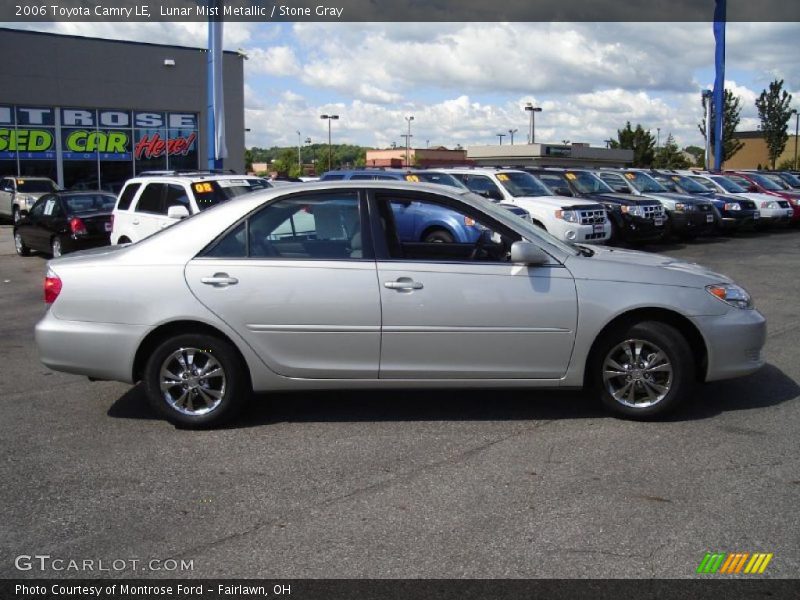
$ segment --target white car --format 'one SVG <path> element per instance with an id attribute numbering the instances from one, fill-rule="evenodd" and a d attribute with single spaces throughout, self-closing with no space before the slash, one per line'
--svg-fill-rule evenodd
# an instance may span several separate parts
<path id="1" fill-rule="evenodd" d="M 794 212 L 788 202 L 769 194 L 748 192 L 737 183 L 725 176 L 714 174 L 693 174 L 688 177 L 703 185 L 708 189 L 727 196 L 743 198 L 754 201 L 760 212 L 760 222 L 764 225 L 789 223 Z"/>
<path id="2" fill-rule="evenodd" d="M 152 175 L 145 174 L 127 181 L 120 193 L 113 213 L 112 244 L 134 243 L 184 218 L 241 194 L 272 187 L 264 178 L 239 175 L 226 175 L 198 172 L 182 174 L 165 172 Z"/>
<path id="3" fill-rule="evenodd" d="M 528 211 L 534 224 L 542 228 L 559 239 L 569 242 L 603 243 L 611 237 L 611 226 L 605 208 L 602 204 L 576 198 L 556 195 L 537 179 L 525 171 L 510 169 L 478 168 L 450 168 L 441 170 L 451 174 L 460 180 L 472 191 L 494 201 L 515 204 Z"/>
<path id="4" fill-rule="evenodd" d="M 16 223 L 24 216 L 37 200 L 44 195 L 59 190 L 58 185 L 49 178 L 43 177 L 8 176 L 0 179 L 0 217 L 5 217 Z"/>

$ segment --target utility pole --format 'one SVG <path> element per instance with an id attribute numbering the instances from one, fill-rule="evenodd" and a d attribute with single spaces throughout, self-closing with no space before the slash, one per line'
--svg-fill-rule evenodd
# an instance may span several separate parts
<path id="1" fill-rule="evenodd" d="M 503 137 L 505 137 L 505 134 L 501 133 L 497 133 L 499 134 L 496 134 L 499 139 L 499 145 L 503 146 L 502 145 Z"/>
<path id="2" fill-rule="evenodd" d="M 326 119 L 328 122 L 328 170 L 332 170 L 332 157 L 331 134 L 331 121 L 340 119 L 338 115 L 332 115 L 324 114 L 319 117 L 322 119 Z"/>
<path id="3" fill-rule="evenodd" d="M 410 144 L 412 135 L 411 132 L 411 122 L 415 119 L 412 115 L 404 117 L 407 122 L 406 146 L 406 168 L 410 168 Z"/>
<path id="4" fill-rule="evenodd" d="M 302 175 L 303 171 L 302 167 L 302 163 L 301 140 L 301 134 L 299 130 L 296 131 L 298 138 L 298 163 L 299 175 Z"/>
<path id="5" fill-rule="evenodd" d="M 513 147 L 514 143 L 514 134 L 519 130 L 517 129 L 509 129 L 508 132 L 510 136 L 510 143 Z"/>
<path id="6" fill-rule="evenodd" d="M 793 165 L 795 170 L 799 169 L 798 168 L 798 133 L 800 133 L 800 113 L 797 109 L 793 109 L 792 113 L 796 116 L 796 125 L 794 145 L 794 156 Z"/>
<path id="7" fill-rule="evenodd" d="M 525 107 L 525 111 L 530 112 L 530 123 L 529 144 L 535 143 L 535 113 L 543 111 L 541 107 L 533 107 L 532 103 L 528 102 Z"/>
<path id="8" fill-rule="evenodd" d="M 705 110 L 705 162 L 704 166 L 706 171 L 710 171 L 711 159 L 710 161 L 711 137 L 711 112 L 712 90 L 702 90 L 702 103 Z"/>

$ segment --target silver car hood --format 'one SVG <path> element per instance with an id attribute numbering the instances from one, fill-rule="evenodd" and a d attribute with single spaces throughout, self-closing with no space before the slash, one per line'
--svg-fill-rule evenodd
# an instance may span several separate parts
<path id="1" fill-rule="evenodd" d="M 698 264 L 678 260 L 664 255 L 592 245 L 588 245 L 595 253 L 592 257 L 576 256 L 568 258 L 565 264 L 576 279 L 584 279 L 681 286 L 686 287 L 702 287 L 714 283 L 732 283 L 731 279 L 726 276 L 710 270 Z"/>

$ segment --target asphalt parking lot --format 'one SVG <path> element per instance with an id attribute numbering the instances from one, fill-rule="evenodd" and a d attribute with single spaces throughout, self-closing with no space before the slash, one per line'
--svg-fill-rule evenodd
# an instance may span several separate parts
<path id="1" fill-rule="evenodd" d="M 800 567 L 800 460 L 797 455 L 800 421 L 798 344 L 800 281 L 800 230 L 753 234 L 647 248 L 710 266 L 747 287 L 768 319 L 767 366 L 748 378 L 700 386 L 693 401 L 664 423 L 631 423 L 610 417 L 581 393 L 519 392 L 381 392 L 284 394 L 258 398 L 238 422 L 223 430 L 200 432 L 178 430 L 152 415 L 139 388 L 51 372 L 39 364 L 31 330 L 44 310 L 41 288 L 45 257 L 19 258 L 14 254 L 10 226 L 0 226 L 0 506 L 0 577 L 84 577 L 110 574 L 15 570 L 15 556 L 45 554 L 66 559 L 184 559 L 193 561 L 192 571 L 111 572 L 111 576 L 451 578 L 526 577 L 692 577 L 706 551 L 775 553 L 764 577 L 796 577 Z"/>

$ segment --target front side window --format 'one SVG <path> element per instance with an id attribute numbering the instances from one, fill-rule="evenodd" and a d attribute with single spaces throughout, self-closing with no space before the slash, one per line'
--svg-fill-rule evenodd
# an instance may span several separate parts
<path id="1" fill-rule="evenodd" d="M 720 176 L 711 177 L 711 179 L 720 186 L 727 192 L 732 193 L 746 193 L 749 183 L 743 180 L 745 185 L 743 186 L 727 177 Z"/>
<path id="2" fill-rule="evenodd" d="M 455 174 L 455 177 L 462 181 L 470 191 L 480 195 L 487 195 L 493 198 L 502 198 L 503 196 L 501 191 L 493 181 L 488 176 L 469 174 Z"/>
<path id="3" fill-rule="evenodd" d="M 192 210 L 189 197 L 184 187 L 179 184 L 169 184 L 167 188 L 165 200 L 165 207 L 168 212 L 170 206 L 184 206 L 191 215 Z"/>
<path id="4" fill-rule="evenodd" d="M 378 204 L 389 256 L 393 260 L 437 262 L 509 262 L 511 243 L 522 239 L 519 235 L 496 225 L 475 210 L 458 209 L 428 198 L 412 198 L 387 192 L 378 196 Z"/>
<path id="5" fill-rule="evenodd" d="M 145 187 L 140 196 L 136 208 L 136 212 L 144 212 L 158 214 L 166 214 L 163 203 L 163 199 L 165 184 L 157 183 L 148 183 Z"/>

